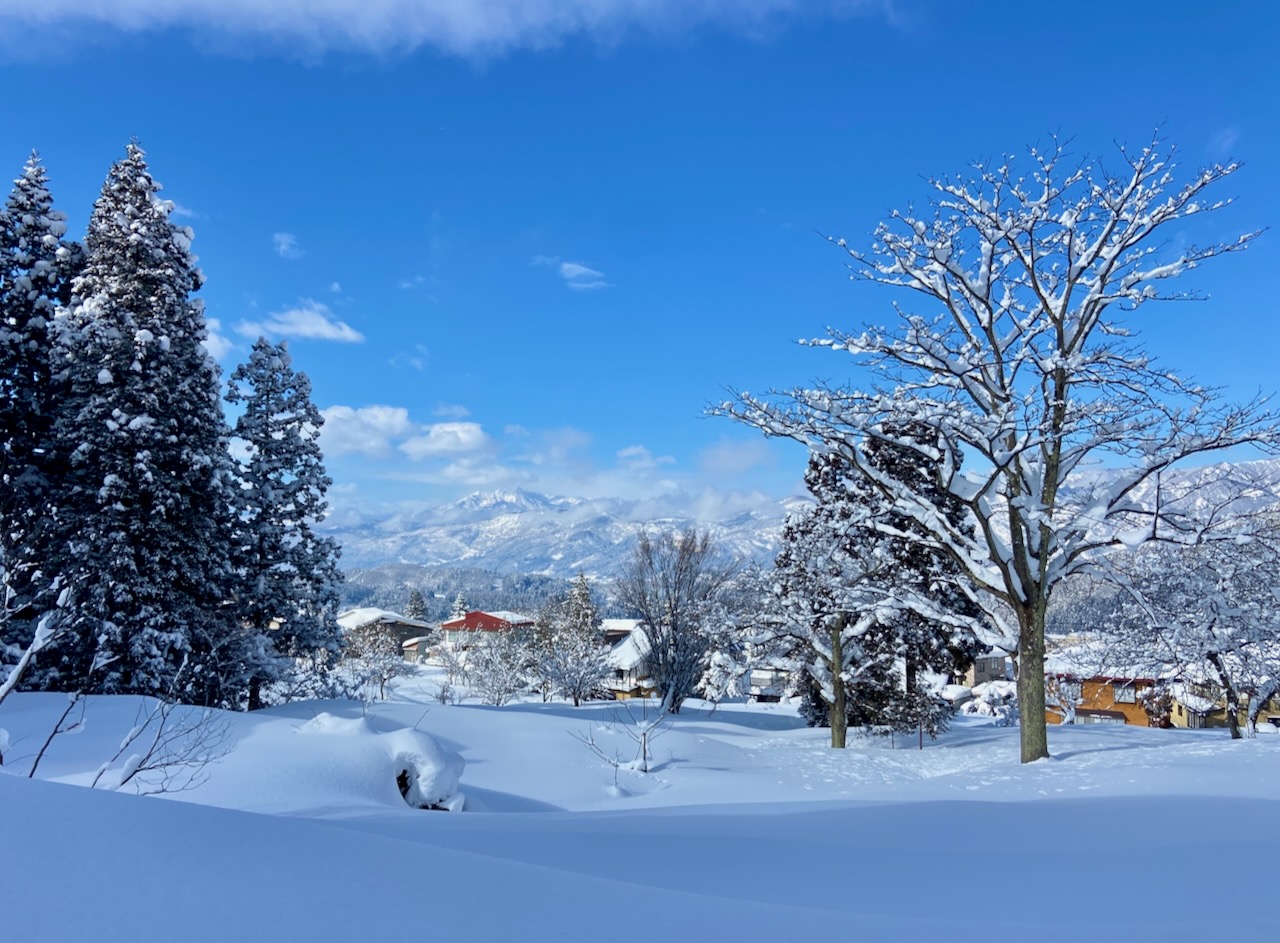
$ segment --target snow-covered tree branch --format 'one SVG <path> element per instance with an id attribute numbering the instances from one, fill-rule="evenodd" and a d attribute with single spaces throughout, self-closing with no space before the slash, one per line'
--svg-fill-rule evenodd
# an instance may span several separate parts
<path id="1" fill-rule="evenodd" d="M 1023 762 L 1048 756 L 1044 711 L 1044 631 L 1046 607 L 1054 589 L 1065 577 L 1097 565 L 1099 549 L 1136 546 L 1154 539 L 1185 539 L 1195 528 L 1180 503 L 1163 501 L 1162 483 L 1174 466 L 1238 444 L 1277 445 L 1275 418 L 1260 398 L 1240 405 L 1160 367 L 1132 341 L 1124 318 L 1151 301 L 1197 297 L 1174 287 L 1174 279 L 1208 260 L 1246 249 L 1258 233 L 1197 245 L 1182 242 L 1182 232 L 1231 202 L 1209 192 L 1239 169 L 1237 164 L 1212 165 L 1177 183 L 1172 150 L 1158 136 L 1136 152 L 1121 148 L 1115 173 L 1090 158 L 1074 164 L 1063 142 L 1030 153 L 1027 167 L 1015 158 L 975 166 L 972 176 L 933 180 L 930 210 L 895 213 L 879 225 L 869 251 L 847 247 L 853 278 L 897 290 L 896 324 L 852 333 L 834 329 L 811 345 L 853 356 L 878 379 L 867 389 L 821 386 L 761 397 L 744 392 L 712 411 L 747 423 L 770 435 L 790 437 L 842 456 L 916 526 L 876 525 L 883 531 L 948 555 L 961 567 L 999 632 L 1017 637 Z M 869 457 L 877 441 L 907 450 L 932 467 L 935 490 L 924 491 L 877 468 Z M 933 496 L 947 493 L 968 509 L 964 524 L 943 514 Z M 927 436 L 902 436 L 906 424 L 931 430 Z M 1102 463 L 1125 469 L 1109 476 L 1093 474 Z"/>

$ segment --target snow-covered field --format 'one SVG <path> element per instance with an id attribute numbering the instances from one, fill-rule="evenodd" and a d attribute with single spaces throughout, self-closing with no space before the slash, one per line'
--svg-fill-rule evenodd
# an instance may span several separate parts
<path id="1" fill-rule="evenodd" d="M 858 738 L 846 752 L 825 747 L 826 731 L 806 729 L 786 705 L 689 705 L 655 742 L 650 773 L 611 767 L 581 742 L 628 761 L 636 752 L 620 704 L 519 703 L 502 708 L 434 703 L 435 679 L 425 675 L 402 682 L 388 703 L 304 703 L 248 715 L 226 715 L 229 753 L 203 771 L 204 782 L 160 799 L 83 788 L 134 724 L 138 699 L 94 699 L 81 730 L 55 738 L 35 780 L 0 774 L 0 938 L 40 940 L 316 940 L 392 939 L 569 941 L 674 936 L 702 941 L 835 937 L 856 940 L 1078 939 L 1100 933 L 1132 940 L 1233 939 L 1280 929 L 1280 891 L 1272 864 L 1280 823 L 1280 735 L 1230 743 L 1224 731 L 1153 731 L 1111 726 L 1051 729 L 1052 759 L 1024 767 L 1016 763 L 1016 731 L 963 718 L 935 744 Z M 14 695 L 0 709 L 0 726 L 9 732 L 5 773 L 21 773 L 66 701 L 55 695 Z M 406 765 L 414 769 L 410 799 L 466 801 L 460 814 L 410 809 L 394 779 Z"/>

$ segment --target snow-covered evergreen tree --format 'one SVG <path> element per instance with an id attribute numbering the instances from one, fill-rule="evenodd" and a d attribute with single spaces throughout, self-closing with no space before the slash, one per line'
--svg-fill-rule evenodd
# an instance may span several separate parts
<path id="1" fill-rule="evenodd" d="M 420 590 L 416 589 L 411 589 L 408 595 L 404 611 L 404 615 L 409 618 L 418 621 L 425 621 L 428 617 L 428 612 L 425 598 Z"/>
<path id="2" fill-rule="evenodd" d="M 249 360 L 232 374 L 226 398 L 232 406 L 244 406 L 232 433 L 243 446 L 244 458 L 237 463 L 235 564 L 237 568 L 236 609 L 245 631 L 260 638 L 250 670 L 249 709 L 261 707 L 262 685 L 278 678 L 301 658 L 309 665 L 332 663 L 340 653 L 343 635 L 336 621 L 341 575 L 337 565 L 339 550 L 335 542 L 314 532 L 326 511 L 325 494 L 331 482 L 325 471 L 318 439 L 323 418 L 312 402 L 309 378 L 294 370 L 286 343 L 272 344 L 262 337 L 254 344 Z"/>
<path id="3" fill-rule="evenodd" d="M 837 454 L 813 453 L 805 481 L 817 504 L 789 518 L 776 564 L 777 594 L 788 636 L 798 641 L 813 686 L 807 688 L 806 719 L 832 727 L 832 746 L 844 746 L 845 724 L 902 726 L 920 712 L 919 721 L 936 725 L 934 700 L 924 681 L 926 671 L 947 675 L 967 667 L 980 645 L 969 626 L 979 614 L 959 584 L 964 575 L 949 559 L 897 535 L 916 527 Z M 880 472 L 924 490 L 929 488 L 929 474 L 912 452 L 872 442 L 870 461 Z M 937 497 L 941 513 L 954 516 L 956 528 L 964 528 L 963 509 L 946 496 Z M 817 707 L 818 700 L 827 706 L 825 718 Z M 903 429 L 899 434 L 909 439 L 912 431 Z"/>
<path id="4" fill-rule="evenodd" d="M 783 632 L 792 642 L 809 681 L 804 683 L 806 720 L 830 727 L 832 747 L 845 748 L 847 724 L 872 724 L 887 702 L 893 666 L 893 644 L 885 620 L 876 618 L 877 587 L 887 585 L 890 558 L 877 554 L 878 542 L 865 532 L 856 534 L 851 519 L 853 511 L 848 470 L 837 456 L 814 452 L 805 473 L 806 486 L 815 499 L 815 505 L 790 516 L 784 526 L 781 549 L 776 560 L 776 595 Z"/>
<path id="5" fill-rule="evenodd" d="M 467 603 L 462 592 L 458 592 L 451 606 L 448 621 L 454 621 L 464 618 L 468 612 Z"/>
<path id="6" fill-rule="evenodd" d="M 75 300 L 54 319 L 52 370 L 58 402 L 52 428 L 54 454 L 67 471 L 53 498 L 45 538 L 52 573 L 68 591 L 63 615 L 72 632 L 44 662 L 48 682 L 66 688 L 116 692 L 165 693 L 206 703 L 227 703 L 238 697 L 244 654 L 230 601 L 230 494 L 226 427 L 219 398 L 218 370 L 205 349 L 206 328 L 201 304 L 190 296 L 204 281 L 190 252 L 191 230 L 175 226 L 138 145 L 130 144 L 125 157 L 112 167 L 90 219 L 85 270 L 74 286 Z"/>
<path id="7" fill-rule="evenodd" d="M 535 630 L 533 644 L 538 673 L 552 691 L 571 699 L 575 707 L 585 698 L 600 690 L 610 672 L 600 618 L 585 576 L 580 574 L 564 598 L 553 603 L 539 618 L 539 624 Z"/>
<path id="8" fill-rule="evenodd" d="M 0 642 L 25 645 L 34 627 L 34 600 L 41 588 L 35 582 L 44 553 L 39 541 L 33 539 L 39 520 L 46 514 L 50 478 L 58 473 L 51 467 L 49 443 L 54 401 L 50 378 L 50 326 L 57 308 L 70 300 L 71 283 L 84 259 L 81 247 L 65 240 L 65 215 L 53 209 L 44 166 L 33 152 L 0 214 L 0 569 L 3 591 Z"/>
<path id="9" fill-rule="evenodd" d="M 905 606 L 887 619 L 902 676 L 893 712 L 899 726 L 909 725 L 913 717 L 936 731 L 940 706 L 924 679 L 926 673 L 949 676 L 965 671 L 984 648 L 973 628 L 984 620 L 966 587 L 969 578 L 951 558 L 928 547 L 924 528 L 910 516 L 894 508 L 867 478 L 855 474 L 851 479 L 854 495 L 868 511 L 858 527 L 865 532 L 880 526 L 891 532 L 875 534 L 891 562 L 889 579 L 900 597 L 905 589 L 926 601 L 933 612 L 925 616 L 916 606 Z M 919 451 L 879 439 L 867 443 L 868 464 L 893 480 L 906 484 L 913 492 L 929 500 L 952 529 L 972 539 L 974 530 L 963 504 L 937 486 L 937 467 L 939 460 Z M 913 442 L 930 435 L 927 425 L 908 423 L 895 430 L 899 441 Z M 914 540 L 894 535 L 914 533 Z M 959 465 L 958 456 L 949 460 Z"/>

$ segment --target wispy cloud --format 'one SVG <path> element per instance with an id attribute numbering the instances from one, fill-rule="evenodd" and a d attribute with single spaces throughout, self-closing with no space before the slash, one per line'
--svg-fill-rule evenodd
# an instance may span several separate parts
<path id="1" fill-rule="evenodd" d="M 429 357 L 429 350 L 424 344 L 414 344 L 412 349 L 399 351 L 389 360 L 392 366 L 398 368 L 409 368 L 420 372 L 425 370 Z"/>
<path id="2" fill-rule="evenodd" d="M 755 468 L 771 464 L 777 459 L 767 441 L 759 437 L 738 440 L 722 439 L 698 452 L 697 460 L 698 468 L 712 478 L 717 480 L 745 473 Z"/>
<path id="3" fill-rule="evenodd" d="M 469 417 L 471 413 L 470 409 L 462 405 L 441 403 L 433 409 L 432 414 L 437 417 L 451 419 L 463 419 Z"/>
<path id="4" fill-rule="evenodd" d="M 345 322 L 337 319 L 327 305 L 311 299 L 303 299 L 297 306 L 269 315 L 266 320 L 258 322 L 242 321 L 235 328 L 237 333 L 250 338 L 264 335 L 328 340 L 349 343 L 359 343 L 365 340 L 364 336 Z"/>
<path id="5" fill-rule="evenodd" d="M 220 361 L 234 349 L 234 343 L 221 333 L 221 323 L 219 319 L 213 318 L 207 318 L 207 335 L 203 345 L 215 361 Z"/>
<path id="6" fill-rule="evenodd" d="M 631 445 L 620 450 L 615 454 L 620 467 L 633 471 L 657 469 L 660 465 L 674 464 L 675 458 L 668 456 L 654 456 L 648 448 L 642 445 Z"/>
<path id="7" fill-rule="evenodd" d="M 606 281 L 604 273 L 580 262 L 562 260 L 558 257 L 535 255 L 532 261 L 532 265 L 553 267 L 569 289 L 580 291 L 588 291 L 612 286 Z"/>
<path id="8" fill-rule="evenodd" d="M 207 217 L 173 200 L 169 200 L 170 211 L 171 217 L 182 219 L 203 219 Z"/>
<path id="9" fill-rule="evenodd" d="M 275 232 L 272 237 L 273 246 L 278 256 L 284 259 L 294 260 L 302 257 L 306 254 L 301 247 L 296 236 L 286 232 Z"/>
<path id="10" fill-rule="evenodd" d="M 1209 146 L 1210 153 L 1217 159 L 1225 159 L 1231 157 L 1241 138 L 1241 130 L 1235 125 L 1216 130 L 1210 137 Z"/>
<path id="11" fill-rule="evenodd" d="M 757 33 L 778 15 L 866 10 L 882 15 L 888 5 L 882 0 L 589 0 L 314 0 L 306 3 L 264 2 L 260 0 L 73 0 L 42 0 L 38 3 L 6 2 L 0 3 L 0 23 L 10 27 L 107 26 L 130 32 L 176 27 L 261 40 L 276 45 L 315 52 L 330 49 L 354 49 L 378 53 L 407 52 L 424 46 L 467 57 L 499 55 L 515 48 L 549 48 L 577 35 L 612 41 L 632 29 L 673 34 L 704 23 Z"/>

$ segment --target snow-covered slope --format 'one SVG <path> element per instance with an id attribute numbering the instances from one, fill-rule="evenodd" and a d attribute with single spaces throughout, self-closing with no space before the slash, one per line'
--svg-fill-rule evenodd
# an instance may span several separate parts
<path id="1" fill-rule="evenodd" d="M 383 704 L 302 704 L 230 718 L 236 748 L 196 788 L 161 801 L 21 777 L 21 770 L 61 708 L 57 697 L 19 694 L 0 708 L 15 745 L 0 777 L 0 869 L 5 939 L 51 941 L 181 938 L 188 942 L 375 939 L 596 941 L 618 929 L 701 941 L 789 939 L 809 929 L 863 941 L 1070 940 L 1103 936 L 1163 942 L 1270 938 L 1278 918 L 1271 864 L 1280 820 L 1280 734 L 1232 743 L 1223 730 L 1172 731 L 1086 726 L 1050 730 L 1051 760 L 1018 765 L 1016 729 L 980 726 L 967 719 L 922 750 L 881 738 L 858 739 L 844 752 L 826 747 L 827 731 L 804 728 L 789 705 L 689 705 L 654 744 L 653 771 L 614 770 L 570 735 L 592 731 L 605 752 L 633 750 L 618 704 L 516 703 L 503 708 L 433 703 L 433 677 L 409 679 Z M 350 762 L 416 730 L 465 758 L 462 813 L 420 812 L 398 801 L 387 771 L 376 783 Z M 81 732 L 57 739 L 41 775 L 83 783 L 131 724 L 130 699 L 93 699 Z M 1186 881 L 1220 869 L 1229 862 L 1228 882 Z"/>

